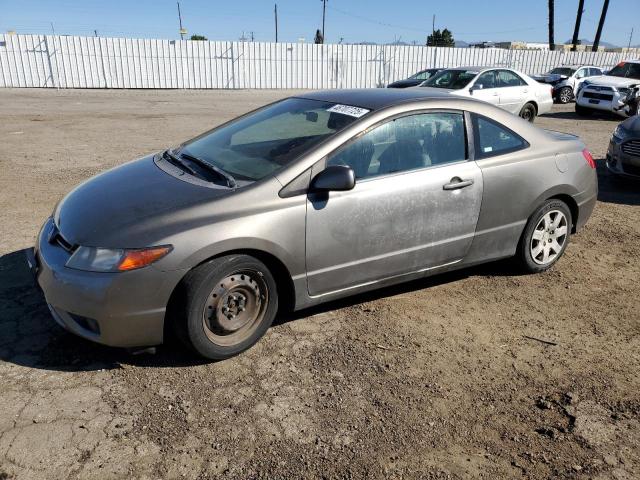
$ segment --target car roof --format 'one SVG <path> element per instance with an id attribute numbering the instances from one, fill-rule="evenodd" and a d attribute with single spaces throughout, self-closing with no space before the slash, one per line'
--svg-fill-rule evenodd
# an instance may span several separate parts
<path id="1" fill-rule="evenodd" d="M 428 99 L 452 99 L 451 95 L 445 91 L 425 91 L 410 89 L 376 88 L 369 88 L 367 89 L 344 89 L 317 91 L 295 95 L 296 98 L 300 98 L 324 101 L 334 103 L 360 107 L 372 110 L 376 110 L 397 104 Z"/>
<path id="2" fill-rule="evenodd" d="M 493 69 L 501 69 L 512 70 L 511 68 L 503 66 L 458 66 L 460 67 L 456 67 L 446 68 L 442 70 L 468 70 L 480 72 Z"/>

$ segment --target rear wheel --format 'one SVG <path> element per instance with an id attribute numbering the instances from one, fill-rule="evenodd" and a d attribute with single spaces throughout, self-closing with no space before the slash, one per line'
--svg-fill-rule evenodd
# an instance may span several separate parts
<path id="1" fill-rule="evenodd" d="M 519 114 L 520 117 L 532 123 L 534 122 L 536 115 L 536 106 L 531 103 L 526 103 L 522 108 Z"/>
<path id="2" fill-rule="evenodd" d="M 519 244 L 517 256 L 520 263 L 526 272 L 537 273 L 549 269 L 563 254 L 568 244 L 572 225 L 571 211 L 565 203 L 556 199 L 550 199 L 540 206 L 530 218 L 526 226 Z"/>
<path id="3" fill-rule="evenodd" d="M 575 111 L 577 115 L 582 116 L 588 116 L 592 115 L 593 111 L 594 110 L 576 104 L 575 107 Z"/>
<path id="4" fill-rule="evenodd" d="M 564 86 L 558 93 L 557 97 L 560 103 L 562 104 L 566 104 L 570 102 L 573 98 L 573 91 L 571 87 L 567 86 Z"/>
<path id="5" fill-rule="evenodd" d="M 184 343 L 202 356 L 214 360 L 229 358 L 251 347 L 262 337 L 272 323 L 278 308 L 278 299 L 275 281 L 269 270 L 259 259 L 246 255 L 231 255 L 217 258 L 198 267 L 188 274 L 184 281 L 185 293 L 180 318 L 176 320 L 179 336 Z"/>

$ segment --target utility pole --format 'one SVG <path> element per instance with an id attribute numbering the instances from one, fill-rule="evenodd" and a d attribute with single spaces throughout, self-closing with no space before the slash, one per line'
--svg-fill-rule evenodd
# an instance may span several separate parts
<path id="1" fill-rule="evenodd" d="M 278 40 L 278 19 L 277 8 L 277 4 L 275 4 L 274 7 L 275 26 L 275 41 L 277 44 Z"/>
<path id="2" fill-rule="evenodd" d="M 435 13 L 432 18 L 432 43 L 434 43 L 435 44 Z"/>
<path id="3" fill-rule="evenodd" d="M 323 15 L 322 26 L 322 30 L 323 44 L 325 40 L 325 22 L 326 4 L 327 0 L 321 0 L 323 3 Z"/>
<path id="4" fill-rule="evenodd" d="M 97 37 L 98 37 L 98 33 L 96 29 L 94 29 L 94 36 Z"/>
<path id="5" fill-rule="evenodd" d="M 181 40 L 184 40 L 184 36 L 182 22 L 181 16 L 180 5 L 179 1 L 178 0 L 177 4 L 179 20 L 179 24 Z"/>
<path id="6" fill-rule="evenodd" d="M 634 30 L 634 28 L 632 27 L 629 38 L 628 47 L 629 50 L 631 48 L 631 44 Z"/>
<path id="7" fill-rule="evenodd" d="M 571 51 L 577 51 L 577 46 L 579 39 L 579 32 L 581 21 L 582 16 L 584 9 L 584 0 L 579 0 L 579 2 L 577 14 L 572 43 Z"/>
<path id="8" fill-rule="evenodd" d="M 251 37 L 251 42 L 254 42 L 254 32 L 252 31 L 250 32 L 251 36 L 250 39 Z"/>
<path id="9" fill-rule="evenodd" d="M 554 0 L 548 0 L 548 36 L 549 48 L 550 52 L 555 50 L 554 29 L 554 11 L 555 9 Z"/>
<path id="10" fill-rule="evenodd" d="M 599 44 L 607 12 L 609 4 L 609 0 L 604 0 L 601 14 L 596 34 L 592 48 L 592 51 L 597 51 Z"/>

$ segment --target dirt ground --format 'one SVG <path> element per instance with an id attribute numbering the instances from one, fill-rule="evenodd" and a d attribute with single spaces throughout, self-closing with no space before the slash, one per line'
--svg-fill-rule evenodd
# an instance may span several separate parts
<path id="1" fill-rule="evenodd" d="M 573 239 L 563 259 L 548 273 L 523 277 L 505 261 L 359 296 L 280 319 L 255 348 L 235 358 L 217 363 L 202 363 L 175 346 L 160 347 L 156 354 L 133 355 L 125 351 L 97 346 L 65 333 L 55 325 L 25 266 L 22 250 L 30 246 L 39 227 L 62 196 L 83 179 L 128 160 L 173 145 L 227 119 L 290 92 L 280 91 L 73 91 L 0 89 L 0 354 L 0 479 L 109 478 L 349 478 L 498 479 L 527 478 L 640 479 L 640 183 L 617 183 L 601 168 L 607 142 L 619 119 L 606 117 L 576 118 L 571 104 L 538 119 L 538 126 L 580 134 L 599 162 L 600 199 L 589 224 Z M 526 338 L 548 339 L 553 345 Z"/>

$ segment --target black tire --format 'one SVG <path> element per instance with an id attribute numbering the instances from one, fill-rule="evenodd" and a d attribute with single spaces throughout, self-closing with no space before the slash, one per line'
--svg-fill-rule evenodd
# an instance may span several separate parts
<path id="1" fill-rule="evenodd" d="M 575 111 L 577 115 L 586 117 L 587 116 L 591 116 L 593 112 L 593 110 L 589 108 L 584 107 L 577 104 L 575 106 Z"/>
<path id="2" fill-rule="evenodd" d="M 557 96 L 558 102 L 562 104 L 566 104 L 570 103 L 573 99 L 573 89 L 569 86 L 565 86 L 558 91 Z"/>
<path id="3" fill-rule="evenodd" d="M 273 321 L 278 310 L 278 298 L 276 284 L 272 274 L 263 262 L 251 256 L 238 254 L 216 258 L 201 265 L 189 272 L 183 281 L 182 288 L 183 295 L 175 309 L 176 317 L 172 319 L 176 328 L 177 335 L 184 344 L 203 357 L 214 360 L 226 359 L 238 354 L 254 345 L 266 332 Z M 231 323 L 242 320 L 241 316 L 248 318 L 247 323 L 237 330 L 229 329 Z M 235 306 L 235 315 L 228 316 L 222 312 L 232 304 Z M 241 302 L 245 298 L 240 311 L 238 306 Z"/>
<path id="4" fill-rule="evenodd" d="M 537 112 L 536 108 L 534 104 L 529 102 L 524 105 L 521 110 L 519 114 L 519 116 L 525 120 L 529 121 L 530 123 L 534 123 Z"/>
<path id="5" fill-rule="evenodd" d="M 640 99 L 635 99 L 630 105 L 629 107 L 628 116 L 631 117 L 636 115 L 640 115 Z"/>
<path id="6" fill-rule="evenodd" d="M 573 219 L 569 207 L 563 201 L 555 199 L 551 199 L 544 202 L 533 214 L 529 219 L 519 243 L 516 255 L 516 259 L 524 271 L 530 273 L 538 273 L 549 269 L 561 258 L 569 242 L 571 233 Z M 540 263 L 541 259 L 534 259 L 533 252 L 540 242 L 544 244 L 545 240 L 534 240 L 534 232 L 547 213 L 553 216 L 553 212 L 561 212 L 565 218 L 566 236 L 562 241 L 560 251 L 556 253 L 554 258 L 543 264 Z M 551 232 L 537 230 L 537 234 L 549 235 L 549 242 L 551 242 Z"/>

